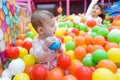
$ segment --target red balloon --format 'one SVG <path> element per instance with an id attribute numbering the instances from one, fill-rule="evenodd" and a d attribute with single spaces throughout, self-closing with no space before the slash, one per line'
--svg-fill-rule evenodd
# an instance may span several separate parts
<path id="1" fill-rule="evenodd" d="M 6 55 L 8 58 L 15 59 L 19 56 L 19 49 L 16 47 L 10 47 L 6 49 Z"/>
<path id="2" fill-rule="evenodd" d="M 22 48 L 25 48 L 29 51 L 32 46 L 32 43 L 29 41 L 25 41 L 22 46 L 24 47 Z"/>
<path id="3" fill-rule="evenodd" d="M 84 66 L 80 66 L 76 71 L 76 75 L 74 76 L 76 76 L 78 80 L 92 80 L 92 75 L 93 71 L 88 67 Z"/>
<path id="4" fill-rule="evenodd" d="M 35 65 L 32 70 L 31 72 L 31 76 L 32 80 L 45 80 L 47 76 L 47 69 L 43 66 L 39 64 L 37 65 Z"/>
<path id="5" fill-rule="evenodd" d="M 92 27 L 96 26 L 96 21 L 92 20 L 88 20 L 90 21 L 87 21 L 87 26 L 92 28 Z"/>
<path id="6" fill-rule="evenodd" d="M 71 60 L 70 57 L 64 54 L 60 54 L 58 57 L 58 60 L 57 61 L 59 66 L 64 69 L 68 68 L 71 64 Z"/>

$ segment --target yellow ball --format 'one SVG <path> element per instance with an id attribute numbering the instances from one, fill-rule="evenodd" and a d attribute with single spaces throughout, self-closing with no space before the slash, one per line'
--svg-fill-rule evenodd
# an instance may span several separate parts
<path id="1" fill-rule="evenodd" d="M 34 65 L 36 61 L 35 57 L 31 54 L 27 54 L 29 55 L 25 55 L 23 58 L 23 60 L 26 66 L 33 65 Z"/>
<path id="2" fill-rule="evenodd" d="M 108 53 L 109 59 L 116 63 L 120 63 L 120 49 L 118 48 L 112 48 L 108 50 Z"/>
<path id="3" fill-rule="evenodd" d="M 120 72 L 116 72 L 118 73 L 115 73 L 116 80 L 120 80 Z"/>
<path id="4" fill-rule="evenodd" d="M 58 28 L 55 32 L 55 36 L 62 36 L 66 33 L 66 29 L 64 28 Z"/>
<path id="5" fill-rule="evenodd" d="M 69 42 L 67 41 L 72 41 L 74 39 L 70 36 L 65 36 L 64 39 L 64 43 Z"/>
<path id="6" fill-rule="evenodd" d="M 30 29 L 34 34 L 36 37 L 37 33 L 35 29 L 34 29 L 31 23 L 29 23 L 28 26 Z"/>
<path id="7" fill-rule="evenodd" d="M 74 51 L 72 50 L 70 50 L 65 53 L 65 54 L 69 56 L 71 59 L 72 60 L 76 59 L 75 58 Z"/>
<path id="8" fill-rule="evenodd" d="M 30 80 L 30 76 L 29 78 L 28 74 L 24 73 L 19 73 L 16 75 L 15 76 L 13 79 L 14 80 Z"/>
<path id="9" fill-rule="evenodd" d="M 92 80 L 116 80 L 114 74 L 112 73 L 113 72 L 105 68 L 98 68 L 100 69 L 96 69 L 93 73 L 92 78 Z"/>
<path id="10" fill-rule="evenodd" d="M 28 55 L 28 50 L 24 48 L 20 48 L 19 51 L 19 57 L 22 58 L 26 55 Z"/>

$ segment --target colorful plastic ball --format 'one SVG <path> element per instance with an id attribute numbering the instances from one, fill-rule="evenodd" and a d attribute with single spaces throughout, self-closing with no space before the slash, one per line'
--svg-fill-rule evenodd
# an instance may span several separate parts
<path id="1" fill-rule="evenodd" d="M 87 24 L 87 26 L 92 28 L 93 27 L 97 25 L 95 24 L 97 24 L 95 20 L 88 20 L 86 24 Z"/>
<path id="2" fill-rule="evenodd" d="M 12 74 L 11 76 L 9 69 L 4 69 L 4 71 L 2 73 L 1 77 L 5 77 L 12 78 Z"/>
<path id="3" fill-rule="evenodd" d="M 70 35 L 64 37 L 64 43 L 68 42 L 69 41 L 73 41 L 73 40 L 72 36 L 68 36 Z"/>
<path id="4" fill-rule="evenodd" d="M 0 80 L 12 80 L 10 78 L 6 77 L 1 77 Z"/>
<path id="5" fill-rule="evenodd" d="M 55 36 L 62 36 L 66 33 L 66 29 L 64 28 L 58 28 L 55 32 Z"/>
<path id="6" fill-rule="evenodd" d="M 20 34 L 18 37 L 19 40 L 24 40 L 26 37 L 26 35 L 24 34 Z"/>
<path id="7" fill-rule="evenodd" d="M 10 63 L 8 66 L 9 72 L 10 70 L 11 75 L 15 75 L 19 73 L 24 71 L 25 67 L 25 64 L 22 59 L 18 58 L 20 59 L 16 59 L 11 62 Z"/>
<path id="8" fill-rule="evenodd" d="M 76 23 L 80 23 L 80 21 L 81 17 L 76 15 L 73 17 L 73 22 Z"/>
<path id="9" fill-rule="evenodd" d="M 64 54 L 60 54 L 62 55 L 59 55 L 57 60 L 58 66 L 59 66 L 64 69 L 68 68 L 71 64 L 71 60 L 70 57 Z"/>
<path id="10" fill-rule="evenodd" d="M 80 24 L 79 23 L 75 23 L 74 26 L 74 28 L 76 28 L 80 30 Z"/>
<path id="11" fill-rule="evenodd" d="M 93 32 L 89 34 L 93 37 L 93 38 L 97 36 L 99 34 L 95 32 Z"/>
<path id="12" fill-rule="evenodd" d="M 25 38 L 24 41 L 24 42 L 27 41 L 32 42 L 32 39 L 28 37 L 29 38 Z"/>
<path id="13" fill-rule="evenodd" d="M 77 36 L 75 39 L 76 46 L 83 46 L 85 43 L 85 38 L 82 36 Z"/>
<path id="14" fill-rule="evenodd" d="M 104 36 L 102 37 L 106 37 L 108 35 L 109 31 L 107 28 L 101 28 L 98 30 L 98 34 Z"/>
<path id="15" fill-rule="evenodd" d="M 92 32 L 96 32 L 97 33 L 99 31 L 100 27 L 98 26 L 96 26 L 92 28 Z"/>
<path id="16" fill-rule="evenodd" d="M 77 35 L 79 34 L 79 29 L 75 28 L 73 28 L 71 32 Z"/>
<path id="17" fill-rule="evenodd" d="M 55 42 L 50 45 L 49 49 L 53 50 L 57 50 L 60 46 L 61 44 L 58 38 L 57 40 L 56 38 Z"/>
<path id="18" fill-rule="evenodd" d="M 36 61 L 35 57 L 31 54 L 27 54 L 29 55 L 25 55 L 23 58 L 23 60 L 26 66 L 33 65 L 34 65 Z"/>
<path id="19" fill-rule="evenodd" d="M 60 12 L 60 15 L 63 11 L 62 7 L 58 7 L 58 9 L 57 10 L 59 14 Z"/>
<path id="20" fill-rule="evenodd" d="M 28 50 L 29 51 L 32 46 L 32 42 L 28 41 L 25 41 L 22 46 L 24 48 Z"/>
<path id="21" fill-rule="evenodd" d="M 26 55 L 28 55 L 28 50 L 24 48 L 20 48 L 19 51 L 19 57 L 22 58 Z"/>
<path id="22" fill-rule="evenodd" d="M 115 73 L 116 80 L 120 80 L 120 72 L 116 72 L 118 73 Z"/>
<path id="23" fill-rule="evenodd" d="M 108 50 L 108 53 L 109 59 L 116 63 L 120 63 L 120 49 L 118 48 L 112 48 Z"/>
<path id="24" fill-rule="evenodd" d="M 67 75 L 61 78 L 63 79 L 60 80 L 78 80 L 75 76 L 71 75 Z"/>
<path id="25" fill-rule="evenodd" d="M 64 22 L 60 22 L 59 25 L 60 28 L 64 27 L 65 29 L 66 23 Z"/>
<path id="26" fill-rule="evenodd" d="M 19 73 L 16 75 L 15 76 L 13 79 L 14 80 L 30 80 L 30 76 L 29 78 L 28 74 L 24 73 Z"/>
<path id="27" fill-rule="evenodd" d="M 68 21 L 67 23 L 66 21 L 67 28 L 73 28 L 74 27 L 74 23 L 70 21 Z"/>
<path id="28" fill-rule="evenodd" d="M 79 28 L 80 30 L 85 32 L 89 29 L 88 28 L 85 24 L 81 24 Z"/>
<path id="29" fill-rule="evenodd" d="M 86 66 L 95 66 L 96 64 L 93 60 L 92 56 L 87 56 L 82 59 L 82 63 Z"/>
<path id="30" fill-rule="evenodd" d="M 92 78 L 92 80 L 116 80 L 114 74 L 112 73 L 113 72 L 108 69 L 104 68 L 98 68 L 100 69 L 96 69 L 93 73 Z"/>
<path id="31" fill-rule="evenodd" d="M 45 80 L 47 76 L 47 69 L 43 66 L 39 64 L 38 64 L 34 66 L 31 72 L 31 79 L 34 80 Z"/>
<path id="32" fill-rule="evenodd" d="M 94 51 L 92 55 L 94 61 L 97 63 L 101 60 L 106 59 L 108 59 L 108 55 L 107 52 L 101 49 L 98 49 Z"/>
<path id="33" fill-rule="evenodd" d="M 26 33 L 26 37 L 28 37 L 32 39 L 34 38 L 34 33 L 31 31 L 30 31 Z"/>
<path id="34" fill-rule="evenodd" d="M 6 49 L 6 56 L 9 58 L 14 59 L 18 58 L 19 54 L 19 49 L 16 47 L 10 47 Z"/>
<path id="35" fill-rule="evenodd" d="M 85 44 L 87 44 L 87 45 L 92 43 L 92 38 L 93 40 L 92 36 L 88 35 L 86 35 L 84 36 L 85 40 Z"/>
<path id="36" fill-rule="evenodd" d="M 74 41 L 70 41 L 66 42 L 65 46 L 66 50 L 74 50 L 76 46 L 76 45 Z"/>
<path id="37" fill-rule="evenodd" d="M 23 40 L 19 40 L 19 39 L 15 41 L 15 46 L 18 47 L 16 46 L 21 46 L 21 48 L 24 42 Z"/>
<path id="38" fill-rule="evenodd" d="M 34 66 L 35 65 L 29 65 L 31 66 L 26 66 L 24 70 L 24 73 L 28 74 L 31 79 L 31 72 Z"/>
<path id="39" fill-rule="evenodd" d="M 97 68 L 106 68 L 110 70 L 114 73 L 118 72 L 117 71 L 117 65 L 111 60 L 105 59 L 100 61 L 99 61 L 97 65 Z"/>
<path id="40" fill-rule="evenodd" d="M 84 47 L 83 46 L 79 46 L 75 48 L 74 53 L 75 57 L 81 60 L 82 59 L 85 57 L 86 53 L 86 51 Z"/>
<path id="41" fill-rule="evenodd" d="M 71 59 L 72 60 L 76 59 L 75 58 L 74 51 L 72 50 L 70 50 L 65 53 L 65 54 L 69 56 Z"/>

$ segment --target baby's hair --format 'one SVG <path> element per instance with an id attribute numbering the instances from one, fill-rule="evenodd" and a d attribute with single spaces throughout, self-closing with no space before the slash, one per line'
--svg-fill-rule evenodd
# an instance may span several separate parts
<path id="1" fill-rule="evenodd" d="M 104 12 L 104 8 L 103 5 L 102 5 L 98 3 L 94 5 L 97 5 L 101 8 L 102 14 L 98 15 L 99 16 L 104 20 L 105 16 Z"/>
<path id="2" fill-rule="evenodd" d="M 42 28 L 43 26 L 43 22 L 44 22 L 46 17 L 51 18 L 55 17 L 54 16 L 52 13 L 46 10 L 37 10 L 32 14 L 31 19 L 31 23 L 36 31 L 37 29 L 37 28 L 41 26 Z"/>

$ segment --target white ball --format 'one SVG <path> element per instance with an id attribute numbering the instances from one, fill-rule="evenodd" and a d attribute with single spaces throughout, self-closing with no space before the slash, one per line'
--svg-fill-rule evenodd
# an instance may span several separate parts
<path id="1" fill-rule="evenodd" d="M 3 35 L 4 37 L 2 29 L 0 27 L 0 40 L 3 40 Z"/>
<path id="2" fill-rule="evenodd" d="M 12 74 L 11 76 L 9 69 L 5 69 L 2 73 L 2 77 L 5 77 L 12 78 Z"/>
<path id="3" fill-rule="evenodd" d="M 1 78 L 0 79 L 1 80 L 13 80 L 7 77 L 3 77 Z"/>
<path id="4" fill-rule="evenodd" d="M 24 41 L 27 41 L 32 42 L 32 39 L 30 38 L 25 38 Z"/>
<path id="5" fill-rule="evenodd" d="M 16 75 L 18 73 L 23 72 L 25 68 L 25 64 L 22 59 L 18 58 L 20 59 L 16 59 L 11 62 L 8 67 L 9 70 L 11 75 Z"/>
<path id="6" fill-rule="evenodd" d="M 73 19 L 73 22 L 76 23 L 80 23 L 81 18 L 79 16 L 75 16 Z"/>

